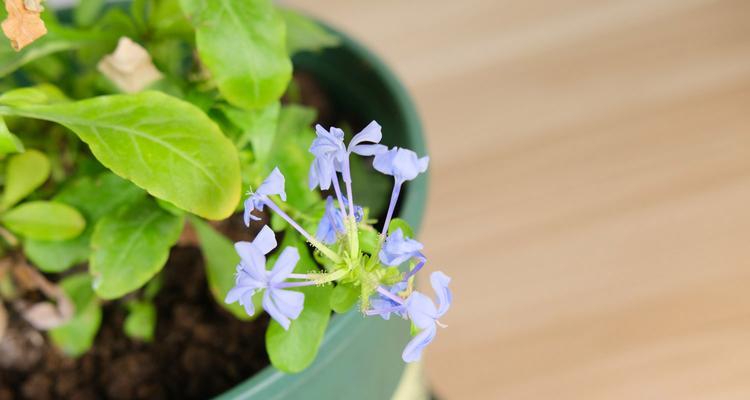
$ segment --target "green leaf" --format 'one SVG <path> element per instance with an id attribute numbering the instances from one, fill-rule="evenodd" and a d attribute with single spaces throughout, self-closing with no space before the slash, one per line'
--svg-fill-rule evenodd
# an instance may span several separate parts
<path id="1" fill-rule="evenodd" d="M 24 246 L 24 252 L 31 261 L 44 272 L 61 272 L 88 259 L 90 252 L 90 240 L 96 221 L 103 216 L 111 213 L 126 204 L 131 204 L 145 197 L 146 193 L 130 182 L 110 172 L 106 172 L 94 177 L 85 176 L 72 181 L 55 196 L 54 200 L 74 207 L 82 213 L 87 222 L 87 226 L 83 233 L 76 238 L 63 241 L 50 241 L 26 240 Z"/>
<path id="2" fill-rule="evenodd" d="M 279 118 L 277 130 L 265 170 L 260 172 L 263 178 L 272 170 L 273 166 L 278 166 L 285 177 L 288 203 L 299 210 L 306 210 L 322 200 L 317 192 L 309 190 L 308 183 L 309 170 L 313 157 L 308 150 L 315 136 L 311 126 L 315 118 L 315 111 L 309 108 L 291 105 L 282 108 Z"/>
<path id="3" fill-rule="evenodd" d="M 21 107 L 33 105 L 37 105 L 52 104 L 70 101 L 61 90 L 55 86 L 50 84 L 42 84 L 34 86 L 16 89 L 3 93 L 0 97 L 0 103 L 6 105 L 13 107 Z"/>
<path id="4" fill-rule="evenodd" d="M 280 109 L 280 103 L 276 102 L 264 108 L 249 111 L 240 109 L 230 106 L 221 106 L 220 109 L 230 122 L 239 128 L 242 132 L 235 140 L 235 144 L 238 149 L 243 149 L 248 143 L 252 143 L 253 153 L 255 158 L 259 164 L 265 165 L 268 159 L 276 132 L 279 118 Z"/>
<path id="5" fill-rule="evenodd" d="M 96 22 L 97 18 L 101 13 L 105 4 L 105 0 L 81 0 L 73 10 L 73 18 L 75 23 L 80 26 L 88 26 Z"/>
<path id="6" fill-rule="evenodd" d="M 379 233 L 373 229 L 366 229 L 360 228 L 358 233 L 359 239 L 359 243 L 360 249 L 364 252 L 369 254 L 373 254 L 377 250 L 377 246 L 379 241 Z"/>
<path id="7" fill-rule="evenodd" d="M 294 289 L 305 294 L 304 308 L 299 317 L 292 321 L 288 331 L 283 329 L 276 321 L 271 321 L 266 334 L 266 345 L 270 360 L 274 367 L 284 372 L 291 373 L 300 372 L 314 361 L 329 321 L 331 312 L 330 301 L 332 286 L 327 285 L 320 287 L 311 286 Z M 295 268 L 296 273 L 307 273 L 315 264 L 305 243 L 301 241 L 295 231 L 289 230 L 285 235 L 283 242 L 279 248 L 283 249 L 287 246 L 296 246 L 300 253 L 300 260 Z"/>
<path id="8" fill-rule="evenodd" d="M 153 200 L 146 199 L 130 205 L 102 218 L 95 227 L 91 241 L 92 251 L 89 261 L 90 272 L 94 277 L 94 289 L 99 296 L 106 299 L 117 298 L 142 286 L 162 269 L 169 256 L 169 250 L 179 237 L 183 227 L 183 218 L 174 215 L 160 208 Z"/>
<path id="9" fill-rule="evenodd" d="M 69 128 L 88 144 L 92 152 L 100 162 L 117 174 L 130 180 L 156 197 L 169 201 L 179 207 L 209 219 L 220 219 L 229 216 L 239 204 L 241 184 L 237 152 L 231 142 L 222 134 L 217 125 L 195 106 L 159 92 L 149 91 L 136 94 L 104 96 L 75 102 L 40 105 L 8 103 L 0 96 L 0 103 L 9 107 L 0 107 L 0 112 L 57 122 Z"/>
<path id="10" fill-rule="evenodd" d="M 292 66 L 286 51 L 286 39 L 284 21 L 270 0 L 247 0 L 243 1 L 221 0 L 181 0 L 182 9 L 196 29 L 196 43 L 201 61 L 211 73 L 222 95 L 231 103 L 243 108 L 261 108 L 279 100 L 291 78 Z"/>
<path id="11" fill-rule="evenodd" d="M 83 233 L 75 238 L 61 241 L 48 241 L 27 239 L 24 243 L 23 249 L 24 253 L 29 260 L 42 271 L 48 273 L 57 273 L 65 271 L 75 265 L 83 262 L 88 259 L 90 252 L 91 227 L 87 226 Z"/>
<path id="12" fill-rule="evenodd" d="M 353 285 L 349 284 L 339 284 L 333 288 L 330 300 L 330 305 L 332 310 L 338 313 L 344 313 L 350 310 L 358 300 L 361 291 Z"/>
<path id="13" fill-rule="evenodd" d="M 226 304 L 224 300 L 229 291 L 235 284 L 236 265 L 240 262 L 240 258 L 236 252 L 233 243 L 225 237 L 213 229 L 210 225 L 196 217 L 191 217 L 190 222 L 195 229 L 201 245 L 201 250 L 204 256 L 207 279 L 209 288 L 217 303 L 226 309 L 239 319 L 244 320 L 252 320 L 262 313 L 258 311 L 252 316 L 248 316 L 243 307 L 238 303 Z M 259 292 L 253 298 L 256 310 L 260 310 L 262 297 Z"/>
<path id="14" fill-rule="evenodd" d="M 130 338 L 146 342 L 153 341 L 156 327 L 157 317 L 157 310 L 153 303 L 146 301 L 135 301 L 127 304 L 128 310 L 128 314 L 124 322 L 123 328 L 126 335 Z"/>
<path id="15" fill-rule="evenodd" d="M 92 345 L 101 322 L 102 312 L 98 301 L 91 287 L 91 277 L 86 274 L 76 274 L 65 278 L 60 282 L 60 286 L 74 304 L 75 310 L 73 318 L 65 324 L 49 331 L 49 336 L 53 343 L 69 356 L 79 356 L 86 352 Z"/>
<path id="16" fill-rule="evenodd" d="M 24 153 L 13 156 L 9 158 L 5 173 L 5 186 L 2 198 L 0 201 L 0 208 L 4 209 L 8 209 L 27 196 L 44 183 L 50 175 L 50 162 L 46 155 L 36 150 L 29 150 Z"/>
<path id="17" fill-rule="evenodd" d="M 335 35 L 313 20 L 297 12 L 286 9 L 279 10 L 285 21 L 287 29 L 287 50 L 289 55 L 304 51 L 320 51 L 326 48 L 340 46 L 340 39 Z"/>
<path id="18" fill-rule="evenodd" d="M 117 37 L 114 35 L 101 32 L 91 32 L 63 27 L 49 21 L 46 21 L 48 33 L 23 49 L 17 52 L 7 45 L 0 46 L 0 78 L 10 74 L 28 63 L 46 56 L 60 52 L 70 50 L 77 49 L 98 43 L 111 41 Z"/>
<path id="19" fill-rule="evenodd" d="M 398 229 L 401 229 L 405 237 L 414 238 L 414 234 L 413 230 L 407 221 L 399 218 L 393 218 L 390 223 L 388 230 L 389 235 Z"/>
<path id="20" fill-rule="evenodd" d="M 44 201 L 34 201 L 24 203 L 2 214 L 2 222 L 11 231 L 28 238 L 40 240 L 62 240 L 74 238 L 84 230 L 86 223 L 80 213 L 70 206 L 60 203 Z"/>
<path id="21" fill-rule="evenodd" d="M 4 120 L 0 116 L 0 156 L 5 155 L 11 153 L 16 153 L 23 152 L 24 148 L 23 144 L 17 136 L 10 132 Z"/>

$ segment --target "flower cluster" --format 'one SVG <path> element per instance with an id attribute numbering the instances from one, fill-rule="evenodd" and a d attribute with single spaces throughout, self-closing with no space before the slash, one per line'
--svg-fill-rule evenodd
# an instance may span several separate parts
<path id="1" fill-rule="evenodd" d="M 318 274 L 296 274 L 292 272 L 300 258 L 296 247 L 288 247 L 283 250 L 271 270 L 266 269 L 266 255 L 277 246 L 273 231 L 265 225 L 253 242 L 238 242 L 235 247 L 242 260 L 237 267 L 236 284 L 226 297 L 226 303 L 239 302 L 250 316 L 254 314 L 253 294 L 263 291 L 262 308 L 286 330 L 304 310 L 304 294 L 288 288 L 346 281 L 362 288 L 361 305 L 366 316 L 379 316 L 388 320 L 392 314 L 411 321 L 418 332 L 403 350 L 402 359 L 407 362 L 418 361 L 424 348 L 434 339 L 438 326 L 444 326 L 437 320 L 449 310 L 452 299 L 449 288 L 450 278 L 442 272 L 433 272 L 430 277 L 431 285 L 437 297 L 437 304 L 428 296 L 413 289 L 414 276 L 425 264 L 427 259 L 422 252 L 424 246 L 400 228 L 388 231 L 403 184 L 427 170 L 429 157 L 419 157 L 411 150 L 395 147 L 390 149 L 379 143 L 382 137 L 380 124 L 373 121 L 351 139 L 347 147 L 344 142 L 344 131 L 334 127 L 327 130 L 318 124 L 310 151 L 314 156 L 309 175 L 309 189 L 333 190 L 336 196 L 327 196 L 324 212 L 314 237 L 284 211 L 272 196 L 278 196 L 282 201 L 286 201 L 283 175 L 277 167 L 245 201 L 244 221 L 246 225 L 261 219 L 252 213 L 268 207 L 302 235 L 326 260 L 326 272 Z M 375 251 L 365 252 L 359 249 L 359 235 L 362 230 L 374 230 L 363 219 L 363 209 L 353 203 L 350 155 L 374 156 L 373 165 L 376 170 L 394 178 L 394 184 L 388 208 Z M 396 277 L 383 271 L 409 265 L 408 271 L 398 273 Z M 342 191 L 339 178 L 344 182 L 345 196 Z"/>

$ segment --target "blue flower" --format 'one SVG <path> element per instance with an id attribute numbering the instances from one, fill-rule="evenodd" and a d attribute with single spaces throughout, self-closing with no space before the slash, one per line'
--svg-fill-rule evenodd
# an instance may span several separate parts
<path id="1" fill-rule="evenodd" d="M 348 161 L 349 154 L 353 153 L 365 156 L 370 156 L 386 152 L 388 147 L 378 144 L 382 137 L 381 127 L 377 122 L 373 121 L 352 138 L 347 148 L 344 144 L 344 132 L 338 128 L 332 126 L 328 132 L 322 126 L 316 125 L 316 136 L 309 150 L 315 157 L 310 169 L 309 178 L 309 188 L 314 189 L 317 185 L 323 190 L 329 189 L 333 181 L 337 179 L 336 172 L 342 172 Z"/>
<path id="2" fill-rule="evenodd" d="M 373 165 L 375 169 L 387 175 L 394 176 L 398 184 L 414 179 L 421 173 L 425 172 L 429 163 L 429 156 L 418 158 L 416 153 L 411 150 L 395 147 L 386 152 L 375 155 Z"/>
<path id="3" fill-rule="evenodd" d="M 399 228 L 390 234 L 386 239 L 383 247 L 379 253 L 379 257 L 382 263 L 389 266 L 397 266 L 414 257 L 421 258 L 425 257 L 420 253 L 424 246 L 419 242 L 413 239 L 404 237 L 403 231 Z"/>
<path id="4" fill-rule="evenodd" d="M 413 362 L 418 361 L 424 348 L 434 339 L 436 332 L 436 325 L 440 324 L 437 320 L 447 312 L 452 301 L 452 295 L 448 287 L 451 279 L 442 272 L 438 271 L 431 274 L 431 284 L 438 299 L 438 306 L 427 296 L 415 290 L 404 300 L 396 295 L 407 286 L 404 282 L 395 285 L 388 291 L 379 286 L 378 291 L 380 295 L 378 299 L 371 300 L 372 309 L 365 311 L 366 315 L 379 315 L 385 319 L 389 319 L 391 313 L 410 319 L 419 332 L 407 345 L 402 354 L 402 359 L 406 362 Z"/>
<path id="5" fill-rule="evenodd" d="M 266 270 L 266 255 L 277 246 L 274 233 L 268 226 L 264 226 L 253 242 L 239 242 L 235 244 L 235 249 L 242 259 L 237 269 L 235 286 L 228 293 L 224 301 L 229 304 L 239 301 L 249 315 L 253 315 L 255 311 L 252 297 L 257 292 L 265 289 L 262 301 L 262 305 L 266 312 L 287 331 L 291 321 L 299 316 L 304 306 L 304 294 L 296 291 L 286 290 L 284 282 L 293 271 L 300 257 L 297 248 L 289 246 L 285 248 L 270 271 Z"/>
<path id="6" fill-rule="evenodd" d="M 436 307 L 434 302 L 427 296 L 419 292 L 415 291 L 408 297 L 404 303 L 404 307 L 409 318 L 415 326 L 419 329 L 419 333 L 409 342 L 402 353 L 402 359 L 406 362 L 412 362 L 419 361 L 423 350 L 434 338 L 436 334 L 436 326 L 440 323 L 436 320 L 446 313 L 449 308 L 452 301 L 452 295 L 448 287 L 450 282 L 450 278 L 440 271 L 431 273 L 431 284 L 435 292 L 438 299 L 438 307 Z"/>
<path id="7" fill-rule="evenodd" d="M 321 125 L 316 125 L 316 137 L 313 141 L 309 150 L 315 157 L 311 165 L 309 176 L 309 186 L 311 190 L 320 185 L 321 190 L 326 190 L 330 188 L 331 183 L 336 178 L 336 166 L 344 161 L 347 157 L 347 152 L 343 141 L 344 137 L 344 133 L 341 129 L 333 127 L 328 131 L 324 129 Z"/>
<path id="8" fill-rule="evenodd" d="M 256 191 L 252 193 L 244 202 L 244 222 L 248 227 L 251 219 L 257 221 L 261 219 L 251 214 L 251 212 L 256 209 L 260 211 L 263 211 L 265 203 L 268 199 L 268 195 L 279 195 L 283 201 L 286 201 L 285 184 L 285 178 L 278 168 L 277 166 L 263 182 Z"/>
<path id="9" fill-rule="evenodd" d="M 316 238 L 325 244 L 329 245 L 335 243 L 337 239 L 337 234 L 346 232 L 344 220 L 340 211 L 336 207 L 332 197 L 328 195 L 326 202 L 325 212 L 320 221 L 316 233 Z M 362 207 L 355 205 L 355 218 L 358 223 L 363 219 L 363 211 Z M 345 196 L 342 201 L 346 202 Z"/>

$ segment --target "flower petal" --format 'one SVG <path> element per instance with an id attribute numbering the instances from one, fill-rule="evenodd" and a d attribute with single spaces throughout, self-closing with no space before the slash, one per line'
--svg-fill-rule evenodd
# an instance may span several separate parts
<path id="1" fill-rule="evenodd" d="M 300 258 L 298 248 L 291 246 L 286 247 L 278 258 L 270 274 L 270 283 L 279 283 L 285 280 L 295 267 Z"/>
<path id="2" fill-rule="evenodd" d="M 363 156 L 372 156 L 383 153 L 389 151 L 385 145 L 377 144 L 361 144 L 354 146 L 350 146 L 350 152 Z"/>
<path id="3" fill-rule="evenodd" d="M 275 234 L 271 228 L 266 225 L 264 225 L 260 232 L 256 236 L 252 243 L 264 256 L 274 249 L 277 245 Z"/>
<path id="4" fill-rule="evenodd" d="M 364 142 L 379 143 L 382 138 L 381 126 L 375 121 L 369 122 L 369 124 L 353 137 L 349 144 L 350 151 L 356 146 Z"/>
<path id="5" fill-rule="evenodd" d="M 436 328 L 434 323 L 417 334 L 406 346 L 402 353 L 402 359 L 408 363 L 419 361 L 421 358 L 422 352 L 427 345 L 433 340 L 436 334 Z"/>
<path id="6" fill-rule="evenodd" d="M 437 318 L 445 314 L 449 308 L 452 302 L 452 294 L 448 286 L 451 280 L 452 279 L 439 270 L 431 274 L 430 281 L 438 299 L 439 306 L 437 312 Z"/>
<path id="7" fill-rule="evenodd" d="M 274 169 L 258 188 L 257 194 L 266 196 L 273 195 L 279 195 L 282 199 L 282 200 L 286 201 L 285 186 L 285 179 L 283 175 L 276 166 Z"/>
<path id="8" fill-rule="evenodd" d="M 269 289 L 271 298 L 273 300 L 277 307 L 284 315 L 292 320 L 298 318 L 304 307 L 304 295 L 303 293 L 291 290 L 275 289 Z"/>
<path id="9" fill-rule="evenodd" d="M 265 311 L 277 322 L 287 331 L 290 325 L 290 321 L 288 317 L 281 311 L 273 301 L 270 294 L 270 290 L 266 290 L 263 296 L 262 305 Z"/>
<path id="10" fill-rule="evenodd" d="M 243 293 L 246 291 L 246 288 L 240 287 L 233 287 L 227 294 L 227 295 L 224 300 L 226 304 L 230 304 L 238 301 Z"/>
<path id="11" fill-rule="evenodd" d="M 256 291 L 257 290 L 249 290 L 244 292 L 240 298 L 240 303 L 244 308 L 247 314 L 251 316 L 255 314 L 255 306 L 252 298 Z"/>
<path id="12" fill-rule="evenodd" d="M 418 291 L 414 291 L 405 302 L 405 306 L 409 317 L 417 328 L 423 329 L 434 324 L 437 317 L 437 311 L 433 301 L 427 296 Z"/>

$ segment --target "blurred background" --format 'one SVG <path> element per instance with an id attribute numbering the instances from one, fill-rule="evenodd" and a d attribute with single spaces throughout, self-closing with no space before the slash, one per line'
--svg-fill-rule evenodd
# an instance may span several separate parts
<path id="1" fill-rule="evenodd" d="M 750 152 L 750 2 L 685 0 L 409 1 L 291 0 L 284 3 L 330 22 L 371 47 L 397 72 L 413 95 L 423 119 L 432 161 L 429 209 L 422 234 L 432 270 L 441 269 L 453 277 L 454 305 L 426 356 L 426 371 L 437 395 L 447 399 L 750 399 Z"/>

